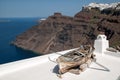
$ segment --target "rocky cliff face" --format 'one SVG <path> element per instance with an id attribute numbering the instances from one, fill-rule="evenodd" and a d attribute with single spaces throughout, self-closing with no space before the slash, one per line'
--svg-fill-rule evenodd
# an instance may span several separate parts
<path id="1" fill-rule="evenodd" d="M 105 33 L 105 34 L 108 38 L 109 41 L 110 39 L 110 46 L 114 47 L 119 46 L 120 46 L 120 8 L 119 10 L 120 5 L 118 2 L 114 8 L 109 7 L 102 9 L 99 7 L 94 6 L 94 7 L 87 6 L 83 7 L 82 11 L 78 12 L 74 17 L 64 16 L 60 13 L 55 13 L 54 15 L 50 16 L 45 20 L 40 22 L 41 23 L 37 25 L 28 30 L 20 35 L 17 36 L 15 42 L 14 40 L 13 44 L 19 47 L 39 53 L 45 54 L 53 52 L 60 51 L 73 48 L 79 47 L 80 45 L 89 44 L 93 45 L 94 41 L 96 38 L 96 37 L 101 31 Z"/>

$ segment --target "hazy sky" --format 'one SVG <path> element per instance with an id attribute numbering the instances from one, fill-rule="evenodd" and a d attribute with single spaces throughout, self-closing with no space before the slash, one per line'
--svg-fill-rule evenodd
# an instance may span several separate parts
<path id="1" fill-rule="evenodd" d="M 92 2 L 101 3 L 109 3 L 116 2 L 120 1 L 120 0 L 0 0 L 0 17 L 47 17 L 51 15 L 55 12 L 60 12 L 65 15 L 72 16 L 74 16 L 74 14 L 80 11 L 82 7 L 82 6 L 87 5 Z"/>

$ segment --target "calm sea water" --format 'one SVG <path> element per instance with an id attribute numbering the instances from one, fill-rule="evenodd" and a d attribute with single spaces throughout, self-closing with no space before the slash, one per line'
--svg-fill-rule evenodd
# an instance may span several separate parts
<path id="1" fill-rule="evenodd" d="M 38 18 L 0 18 L 0 64 L 11 62 L 19 60 L 33 57 L 38 56 L 38 55 L 30 51 L 23 50 L 12 45 L 10 45 L 10 42 L 14 40 L 16 36 L 20 34 L 28 29 L 33 26 L 37 24 L 37 22 Z"/>

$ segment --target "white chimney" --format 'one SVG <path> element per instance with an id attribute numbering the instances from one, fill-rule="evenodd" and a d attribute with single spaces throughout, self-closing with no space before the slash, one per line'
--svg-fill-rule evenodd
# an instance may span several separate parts
<path id="1" fill-rule="evenodd" d="M 105 52 L 108 47 L 109 49 L 109 42 L 104 34 L 99 34 L 97 37 L 97 38 L 94 43 L 94 47 L 95 49 L 94 53 L 104 54 L 104 52 Z"/>

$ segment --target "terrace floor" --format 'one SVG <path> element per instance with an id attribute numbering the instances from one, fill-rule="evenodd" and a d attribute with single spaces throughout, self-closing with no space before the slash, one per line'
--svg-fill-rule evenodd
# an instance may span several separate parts
<path id="1" fill-rule="evenodd" d="M 55 53 L 43 56 L 41 56 L 24 60 L 19 61 L 11 63 L 0 65 L 0 80 L 120 80 L 120 57 L 115 55 L 114 57 L 114 53 L 120 55 L 120 52 L 116 53 L 111 52 L 107 52 L 103 55 L 96 53 L 96 58 L 97 60 L 91 64 L 89 68 L 88 68 L 83 72 L 79 75 L 77 75 L 70 73 L 69 72 L 62 75 L 62 78 L 57 77 L 57 73 L 58 67 L 56 63 L 51 61 L 51 60 L 55 61 L 55 60 L 59 55 Z M 63 52 L 59 52 L 59 54 L 63 54 L 67 52 L 65 51 L 61 51 Z M 110 54 L 110 55 L 107 54 L 111 53 Z"/>

